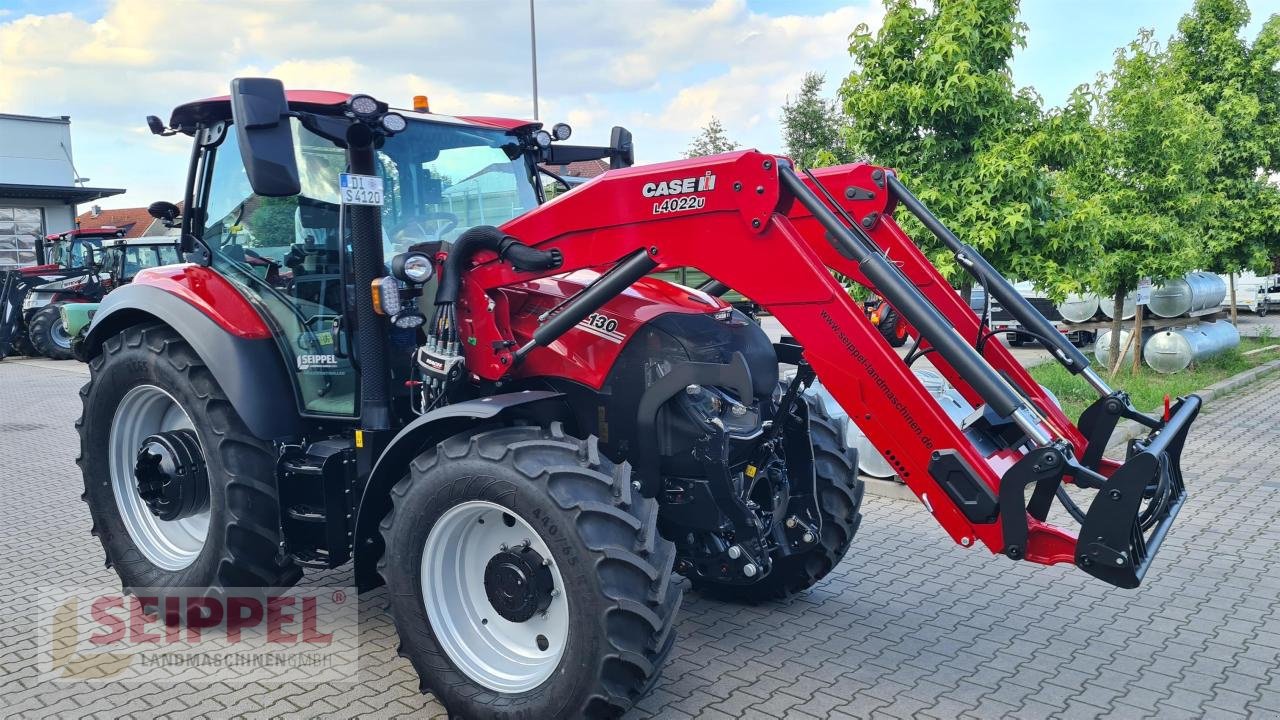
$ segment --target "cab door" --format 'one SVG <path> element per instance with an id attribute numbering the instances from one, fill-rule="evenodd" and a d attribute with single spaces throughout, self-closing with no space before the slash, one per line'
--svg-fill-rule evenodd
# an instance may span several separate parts
<path id="1" fill-rule="evenodd" d="M 206 189 L 197 201 L 198 232 L 212 252 L 212 266 L 240 289 L 270 324 L 293 377 L 300 411 L 304 416 L 356 417 L 358 383 L 349 352 L 351 345 L 343 318 L 343 242 L 339 236 L 340 206 L 303 194 L 287 197 L 259 197 L 251 189 L 233 132 L 227 129 L 216 146 L 205 150 L 201 185 Z M 304 162 L 331 162 L 341 169 L 342 150 L 318 144 Z M 295 125 L 295 137 L 319 139 Z"/>

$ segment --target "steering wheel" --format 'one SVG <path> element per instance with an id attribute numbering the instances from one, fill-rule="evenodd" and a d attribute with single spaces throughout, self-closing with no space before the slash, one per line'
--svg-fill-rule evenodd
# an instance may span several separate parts
<path id="1" fill-rule="evenodd" d="M 441 241 L 446 234 L 451 232 L 457 227 L 459 220 L 455 214 L 444 212 L 429 212 L 406 219 L 401 227 L 401 231 L 411 227 L 415 228 L 421 235 L 423 239 Z M 431 221 L 443 222 L 443 225 L 438 225 L 434 236 L 425 229 L 422 224 Z"/>

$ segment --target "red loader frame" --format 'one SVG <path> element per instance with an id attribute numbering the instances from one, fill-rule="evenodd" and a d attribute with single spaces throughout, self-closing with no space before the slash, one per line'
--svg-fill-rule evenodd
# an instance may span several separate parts
<path id="1" fill-rule="evenodd" d="M 1042 340 L 1065 366 L 1084 375 L 1103 397 L 1082 417 L 1083 433 L 1053 404 L 1001 343 L 984 341 L 982 323 L 893 219 L 895 208 L 904 203 L 947 243 L 960 248 L 956 256 L 998 296 L 1009 285 L 973 249 L 961 245 L 886 169 L 860 164 L 828 168 L 801 178 L 784 158 L 749 151 L 612 171 L 502 226 L 504 232 L 541 250 L 558 249 L 564 262 L 553 270 L 523 273 L 486 252 L 464 276 L 458 311 L 467 335 L 478 340 L 464 350 L 469 371 L 487 380 L 499 380 L 559 335 L 516 337 L 507 322 L 504 286 L 584 268 L 606 271 L 598 283 L 609 285 L 609 277 L 666 268 L 694 267 L 751 299 L 780 319 L 826 387 L 951 536 L 964 547 L 980 541 L 993 551 L 1043 564 L 1074 562 L 1092 574 L 1122 587 L 1136 587 L 1186 495 L 1177 461 L 1185 434 L 1200 405 L 1196 396 L 1183 399 L 1164 422 L 1136 414 L 1124 393 L 1107 388 L 1076 349 Z M 986 404 L 1019 439 L 996 452 L 981 452 L 972 437 L 950 420 L 830 272 L 842 273 L 885 297 L 909 323 L 920 352 L 933 352 L 932 364 L 975 406 Z M 1101 451 L 1119 417 L 1133 417 L 1153 428 L 1125 465 L 1101 458 Z M 1078 486 L 1105 490 L 1109 503 L 1092 502 L 1087 517 L 1067 499 L 1060 485 L 1068 478 Z M 1087 542 L 1045 520 L 1055 494 L 1084 526 Z M 557 311 L 567 325 L 594 309 L 586 297 Z M 1037 485 L 1030 504 L 1024 503 L 1024 487 Z"/>

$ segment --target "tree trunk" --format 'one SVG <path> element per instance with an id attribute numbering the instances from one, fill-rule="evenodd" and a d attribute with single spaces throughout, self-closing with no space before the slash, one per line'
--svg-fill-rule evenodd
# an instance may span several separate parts
<path id="1" fill-rule="evenodd" d="M 1134 345 L 1135 351 L 1132 366 L 1132 371 L 1135 375 L 1140 371 L 1142 352 L 1141 340 L 1143 319 L 1144 315 L 1144 304 L 1137 304 L 1135 311 L 1135 315 L 1131 340 Z"/>
<path id="2" fill-rule="evenodd" d="M 1123 324 L 1123 308 L 1125 296 L 1125 291 L 1121 288 L 1116 291 L 1113 300 L 1113 308 L 1109 352 L 1110 366 L 1108 370 L 1113 371 L 1118 368 L 1121 363 L 1121 335 Z"/>
<path id="3" fill-rule="evenodd" d="M 1234 272 L 1228 274 L 1229 280 L 1229 290 L 1230 312 L 1231 322 L 1234 326 L 1238 326 L 1236 289 L 1234 281 Z"/>

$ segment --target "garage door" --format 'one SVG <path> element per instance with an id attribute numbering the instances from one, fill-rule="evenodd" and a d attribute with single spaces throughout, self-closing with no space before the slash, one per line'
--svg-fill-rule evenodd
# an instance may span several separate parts
<path id="1" fill-rule="evenodd" d="M 0 270 L 16 267 L 31 265 L 36 262 L 36 243 L 44 234 L 44 221 L 42 209 L 0 205 Z"/>

